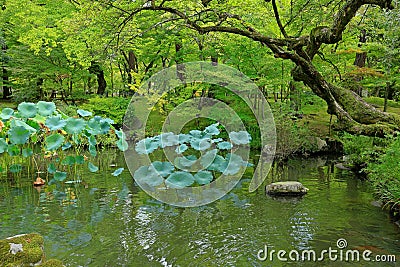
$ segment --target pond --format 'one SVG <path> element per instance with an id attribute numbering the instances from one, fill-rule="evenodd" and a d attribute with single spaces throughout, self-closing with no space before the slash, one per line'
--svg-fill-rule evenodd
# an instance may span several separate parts
<path id="1" fill-rule="evenodd" d="M 400 255 L 400 230 L 390 219 L 386 211 L 373 205 L 372 191 L 368 184 L 356 178 L 351 172 L 334 168 L 335 161 L 325 158 L 292 159 L 286 163 L 274 166 L 266 182 L 282 180 L 298 180 L 311 190 L 302 199 L 275 199 L 266 196 L 261 188 L 252 194 L 248 192 L 249 179 L 244 179 L 224 198 L 206 206 L 194 208 L 177 208 L 155 201 L 136 186 L 127 169 L 118 177 L 111 176 L 109 171 L 98 174 L 87 174 L 87 183 L 64 188 L 63 194 L 55 195 L 46 189 L 36 190 L 30 182 L 19 179 L 0 184 L 0 239 L 22 233 L 37 232 L 45 237 L 46 257 L 60 259 L 68 266 L 288 266 L 396 266 L 392 263 L 357 262 L 330 261 L 326 254 L 323 262 L 304 261 L 300 262 L 290 261 L 286 262 L 279 261 L 275 253 L 273 260 L 261 261 L 256 255 L 267 246 L 269 251 L 274 250 L 298 251 L 315 250 L 318 256 L 322 250 L 337 249 L 337 240 L 343 238 L 348 243 L 345 249 L 372 250 L 372 260 L 375 255 Z M 123 154 L 117 154 L 114 160 L 115 168 L 124 166 Z"/>

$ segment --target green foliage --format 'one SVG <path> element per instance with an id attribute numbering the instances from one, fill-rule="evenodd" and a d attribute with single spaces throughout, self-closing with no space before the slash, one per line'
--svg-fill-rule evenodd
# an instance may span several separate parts
<path id="1" fill-rule="evenodd" d="M 346 133 L 340 138 L 344 146 L 344 152 L 347 158 L 347 162 L 352 166 L 352 168 L 358 171 L 362 171 L 370 162 L 374 162 L 379 156 L 385 152 L 385 148 L 390 145 L 393 140 L 390 136 L 384 138 L 352 135 Z"/>
<path id="2" fill-rule="evenodd" d="M 70 117 L 55 108 L 54 103 L 41 101 L 37 103 L 24 102 L 19 104 L 16 111 L 6 107 L 1 111 L 0 146 L 0 153 L 3 156 L 7 153 L 7 157 L 2 157 L 0 163 L 1 169 L 8 169 L 12 173 L 17 173 L 21 172 L 25 163 L 29 165 L 32 159 L 38 172 L 42 163 L 37 160 L 42 160 L 48 173 L 52 174 L 55 182 L 64 182 L 67 178 L 72 168 L 75 175 L 77 174 L 78 166 L 82 167 L 88 158 L 85 152 L 87 146 L 91 157 L 97 156 L 98 145 L 105 136 L 114 140 L 114 144 L 123 151 L 127 150 L 128 146 L 125 135 L 122 131 L 116 130 L 111 124 L 112 120 L 98 116 L 93 117 L 91 113 L 83 110 L 78 110 L 77 113 L 84 118 Z M 91 172 L 96 172 L 98 167 L 89 162 L 88 167 Z M 119 169 L 113 174 L 117 176 L 123 171 Z M 73 174 L 70 178 L 75 178 Z M 20 156 L 26 159 L 22 160 Z"/>
<path id="3" fill-rule="evenodd" d="M 159 186 L 163 184 L 168 187 L 178 189 L 191 186 L 194 184 L 203 185 L 211 183 L 216 177 L 214 172 L 218 172 L 226 175 L 235 175 L 244 167 L 248 167 L 248 162 L 243 160 L 242 157 L 232 152 L 240 145 L 244 145 L 249 144 L 251 138 L 250 134 L 244 131 L 228 133 L 232 143 L 226 141 L 222 138 L 218 137 L 221 133 L 218 123 L 207 126 L 204 130 L 190 130 L 188 134 L 163 133 L 157 136 L 145 138 L 139 141 L 136 145 L 135 149 L 138 154 L 150 154 L 159 148 L 166 148 L 171 147 L 178 155 L 174 160 L 174 165 L 169 162 L 154 161 L 150 166 L 142 166 L 137 169 L 134 174 L 134 178 L 138 181 L 145 183 L 151 186 Z M 196 172 L 192 169 L 200 164 L 205 169 Z M 201 150 L 203 153 L 200 159 L 195 155 Z M 225 154 L 224 150 L 231 151 Z M 223 155 L 218 155 L 218 153 L 223 153 Z M 182 149 L 183 145 L 185 149 Z"/>
<path id="4" fill-rule="evenodd" d="M 399 166 L 400 158 L 400 138 L 396 137 L 392 144 L 387 148 L 386 153 L 379 155 L 376 161 L 369 164 L 367 169 L 368 177 L 373 184 L 377 195 L 383 202 L 391 207 L 395 207 L 400 205 L 400 164 Z"/>
<path id="5" fill-rule="evenodd" d="M 111 98 L 106 98 L 96 97 L 89 99 L 89 102 L 82 105 L 81 108 L 90 111 L 95 115 L 106 117 L 112 119 L 117 127 L 121 127 L 124 117 L 127 108 L 130 102 L 130 98 L 115 97 Z"/>

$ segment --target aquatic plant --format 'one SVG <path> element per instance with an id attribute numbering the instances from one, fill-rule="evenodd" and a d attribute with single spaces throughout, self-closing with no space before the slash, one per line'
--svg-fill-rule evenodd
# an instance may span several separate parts
<path id="1" fill-rule="evenodd" d="M 38 103 L 21 102 L 16 110 L 9 108 L 2 109 L 0 115 L 0 155 L 2 155 L 0 162 L 0 172 L 8 171 L 12 173 L 20 173 L 26 164 L 29 169 L 32 161 L 38 173 L 44 164 L 48 173 L 52 176 L 51 182 L 65 182 L 71 172 L 76 174 L 77 168 L 87 167 L 90 172 L 96 172 L 100 169 L 91 161 L 95 157 L 100 146 L 98 139 L 103 136 L 108 136 L 115 139 L 115 145 L 122 151 L 126 151 L 128 147 L 125 135 L 122 131 L 115 128 L 111 119 L 94 116 L 89 111 L 78 109 L 73 117 L 68 116 L 58 109 L 54 103 L 50 102 L 39 101 Z M 118 169 L 112 175 L 117 176 L 122 173 L 123 169 Z"/>
<path id="2" fill-rule="evenodd" d="M 162 186 L 169 188 L 181 189 L 186 187 L 210 184 L 219 175 L 234 175 L 238 173 L 242 167 L 247 167 L 251 165 L 239 155 L 234 153 L 238 146 L 250 144 L 252 137 L 247 131 L 229 132 L 229 141 L 219 137 L 221 132 L 219 122 L 208 126 L 202 131 L 197 129 L 191 130 L 187 133 L 183 133 L 177 134 L 170 132 L 143 139 L 136 143 L 135 150 L 140 155 L 147 155 L 152 153 L 159 149 L 164 149 L 169 147 L 177 154 L 172 163 L 168 162 L 154 161 L 148 166 L 142 166 L 137 169 L 134 174 L 134 178 L 139 181 L 153 187 Z M 196 157 L 200 153 L 202 154 L 200 158 Z"/>

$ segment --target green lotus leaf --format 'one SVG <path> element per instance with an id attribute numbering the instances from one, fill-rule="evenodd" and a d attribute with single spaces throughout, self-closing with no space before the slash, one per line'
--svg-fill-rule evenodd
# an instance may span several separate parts
<path id="1" fill-rule="evenodd" d="M 88 127 L 87 131 L 91 134 L 95 135 L 102 134 L 106 134 L 109 132 L 111 123 L 109 119 L 104 119 L 99 116 L 95 116 L 88 121 Z M 111 122 L 113 122 L 112 119 Z"/>
<path id="2" fill-rule="evenodd" d="M 125 139 L 126 137 L 125 138 L 125 133 L 121 130 L 115 130 L 115 132 L 116 136 L 120 139 Z"/>
<path id="3" fill-rule="evenodd" d="M 84 157 L 84 156 L 79 155 L 75 157 L 75 163 L 78 164 L 83 164 L 85 160 Z"/>
<path id="4" fill-rule="evenodd" d="M 48 173 L 53 174 L 57 171 L 56 167 L 54 163 L 50 163 L 47 168 Z"/>
<path id="5" fill-rule="evenodd" d="M 96 140 L 95 136 L 92 135 L 88 137 L 88 141 L 90 145 L 95 146 L 97 144 L 97 140 Z"/>
<path id="6" fill-rule="evenodd" d="M 10 144 L 7 149 L 8 154 L 11 156 L 19 156 L 21 154 L 21 150 L 20 150 L 19 146 L 12 144 Z"/>
<path id="7" fill-rule="evenodd" d="M 22 156 L 26 158 L 32 156 L 33 154 L 33 150 L 30 148 L 26 148 L 22 149 Z"/>
<path id="8" fill-rule="evenodd" d="M 191 169 L 190 168 L 191 166 L 196 163 L 197 159 L 194 155 L 192 155 L 185 157 L 176 157 L 174 161 L 175 166 L 180 169 L 185 170 Z"/>
<path id="9" fill-rule="evenodd" d="M 80 136 L 78 135 L 80 134 L 72 134 L 72 141 L 76 144 L 78 145 L 82 143 L 81 140 Z"/>
<path id="10" fill-rule="evenodd" d="M 62 145 L 62 149 L 63 151 L 68 149 L 72 147 L 72 144 L 69 142 L 66 143 Z"/>
<path id="11" fill-rule="evenodd" d="M 25 123 L 31 127 L 36 130 L 36 132 L 40 130 L 40 126 L 38 121 L 35 120 L 37 119 L 33 119 L 29 120 Z"/>
<path id="12" fill-rule="evenodd" d="M 124 152 L 125 151 L 128 149 L 128 145 L 127 141 L 123 139 L 119 139 L 116 143 L 118 148 L 122 151 Z"/>
<path id="13" fill-rule="evenodd" d="M 66 125 L 66 121 L 62 119 L 60 115 L 56 116 L 53 116 L 46 119 L 45 126 L 47 126 L 50 130 L 54 131 L 55 130 L 61 129 Z"/>
<path id="14" fill-rule="evenodd" d="M 232 149 L 233 145 L 229 142 L 223 141 L 225 142 L 222 142 L 218 143 L 217 147 L 219 148 L 217 149 L 224 150 L 228 150 Z"/>
<path id="15" fill-rule="evenodd" d="M 22 165 L 20 164 L 13 164 L 9 167 L 9 171 L 12 173 L 17 173 L 22 171 Z"/>
<path id="16" fill-rule="evenodd" d="M 120 168 L 116 170 L 111 174 L 116 177 L 117 176 L 118 176 L 123 172 L 124 168 Z"/>
<path id="17" fill-rule="evenodd" d="M 203 151 L 211 147 L 211 142 L 209 138 L 203 138 L 201 139 L 193 139 L 190 143 L 191 147 L 196 150 Z"/>
<path id="18" fill-rule="evenodd" d="M 11 118 L 14 113 L 14 110 L 10 108 L 4 108 L 1 113 L 0 116 L 0 118 L 3 120 L 7 120 Z"/>
<path id="19" fill-rule="evenodd" d="M 5 153 L 3 152 L 7 152 L 8 148 L 8 145 L 5 139 L 4 138 L 0 138 L 0 154 Z"/>
<path id="20" fill-rule="evenodd" d="M 90 172 L 96 172 L 100 169 L 98 167 L 93 164 L 94 163 L 89 162 L 88 164 L 88 168 Z"/>
<path id="21" fill-rule="evenodd" d="M 198 171 L 194 176 L 195 181 L 200 185 L 203 185 L 208 184 L 213 180 L 213 176 L 211 172 L 209 171 Z"/>
<path id="22" fill-rule="evenodd" d="M 212 142 L 213 143 L 217 143 L 223 141 L 223 139 L 221 138 L 215 138 L 217 139 L 213 139 Z"/>
<path id="23" fill-rule="evenodd" d="M 188 148 L 188 146 L 186 144 L 182 144 L 176 148 L 175 151 L 177 154 L 181 154 L 187 150 Z"/>
<path id="24" fill-rule="evenodd" d="M 219 125 L 219 123 L 215 123 L 215 124 L 210 125 L 205 128 L 204 132 L 211 135 L 219 135 L 220 133 L 219 129 L 217 128 Z"/>
<path id="25" fill-rule="evenodd" d="M 27 102 L 23 102 L 18 105 L 18 113 L 21 117 L 28 118 L 32 118 L 36 116 L 37 112 L 37 108 L 35 104 L 33 103 Z"/>
<path id="26" fill-rule="evenodd" d="M 217 155 L 218 151 L 217 149 L 207 151 L 204 155 L 201 156 L 200 160 L 200 164 L 205 168 L 209 167 L 213 162 L 215 159 Z"/>
<path id="27" fill-rule="evenodd" d="M 78 109 L 77 112 L 80 116 L 85 117 L 92 116 L 92 112 L 80 109 Z"/>
<path id="28" fill-rule="evenodd" d="M 55 175 L 53 176 L 56 181 L 62 182 L 66 179 L 67 175 L 67 173 L 65 172 L 57 171 L 53 174 Z"/>
<path id="29" fill-rule="evenodd" d="M 46 150 L 51 151 L 56 150 L 60 147 L 61 147 L 65 139 L 61 134 L 56 133 L 46 137 L 45 140 L 46 146 Z"/>
<path id="30" fill-rule="evenodd" d="M 56 108 L 56 105 L 52 102 L 39 101 L 36 106 L 37 106 L 38 113 L 42 116 L 47 117 L 51 115 L 55 112 Z"/>
<path id="31" fill-rule="evenodd" d="M 155 169 L 154 167 L 142 166 L 135 171 L 134 176 L 135 180 L 140 181 L 138 182 L 149 184 L 147 185 L 155 187 L 161 185 L 164 181 L 164 180 Z"/>
<path id="32" fill-rule="evenodd" d="M 157 173 L 163 177 L 165 177 L 169 175 L 173 172 L 175 168 L 174 165 L 169 162 L 164 162 L 156 161 L 152 163 L 150 167 L 153 167 L 156 171 Z"/>
<path id="33" fill-rule="evenodd" d="M 75 158 L 74 156 L 68 156 L 60 162 L 62 163 L 60 164 L 72 166 L 73 165 L 76 163 Z"/>
<path id="34" fill-rule="evenodd" d="M 70 118 L 69 117 L 66 121 L 66 126 L 65 124 L 64 129 L 67 133 L 72 134 L 79 134 L 84 129 L 86 125 L 86 121 L 82 119 Z"/>
<path id="35" fill-rule="evenodd" d="M 11 128 L 8 132 L 10 142 L 13 144 L 26 144 L 29 138 L 30 134 L 29 130 L 22 126 L 18 126 Z"/>
<path id="36" fill-rule="evenodd" d="M 224 172 L 228 164 L 228 161 L 225 160 L 225 158 L 219 155 L 216 155 L 214 161 L 206 168 L 209 170 L 221 172 Z"/>
<path id="37" fill-rule="evenodd" d="M 244 162 L 241 156 L 234 154 L 229 153 L 226 158 L 226 159 L 228 162 L 228 164 L 226 168 L 223 172 L 224 175 L 233 175 L 239 172 L 242 166 L 244 166 Z"/>
<path id="38" fill-rule="evenodd" d="M 191 138 L 192 138 L 192 136 L 188 134 L 179 134 L 178 136 L 179 144 L 189 143 Z"/>
<path id="39" fill-rule="evenodd" d="M 135 149 L 138 154 L 149 154 L 151 153 L 159 147 L 159 145 L 160 145 L 158 140 L 154 138 L 146 138 L 141 140 L 136 144 Z"/>
<path id="40" fill-rule="evenodd" d="M 246 131 L 240 131 L 238 132 L 233 132 L 229 133 L 229 137 L 231 141 L 235 144 L 240 145 L 249 144 L 252 139 L 251 135 Z"/>
<path id="41" fill-rule="evenodd" d="M 188 172 L 179 171 L 173 173 L 167 178 L 165 182 L 168 187 L 170 188 L 181 189 L 190 186 L 194 183 L 195 179 L 192 174 Z"/>
<path id="42" fill-rule="evenodd" d="M 37 131 L 37 130 L 29 125 L 23 121 L 18 119 L 13 119 L 10 124 L 11 128 L 16 127 L 23 127 L 30 132 L 30 134 L 36 133 Z"/>
<path id="43" fill-rule="evenodd" d="M 191 130 L 189 133 L 191 137 L 192 138 L 199 139 L 203 138 L 204 134 L 204 132 L 199 130 Z"/>
<path id="44" fill-rule="evenodd" d="M 96 146 L 90 145 L 89 146 L 89 150 L 90 154 L 94 157 L 97 155 L 97 151 Z"/>
<path id="45" fill-rule="evenodd" d="M 161 148 L 169 147 L 170 146 L 174 146 L 179 144 L 179 135 L 177 135 L 171 132 L 167 133 L 164 133 L 160 135 L 160 138 Z"/>

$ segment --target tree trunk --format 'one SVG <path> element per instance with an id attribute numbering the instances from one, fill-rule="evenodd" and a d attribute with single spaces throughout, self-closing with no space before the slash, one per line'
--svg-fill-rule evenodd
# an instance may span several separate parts
<path id="1" fill-rule="evenodd" d="M 356 53 L 356 57 L 354 62 L 354 66 L 356 66 L 359 68 L 364 68 L 365 66 L 367 56 L 367 52 L 362 52 L 360 53 Z M 364 78 L 360 75 L 358 75 L 353 78 L 355 85 L 356 86 L 352 89 L 360 96 L 362 96 L 362 93 L 363 87 L 358 83 Z M 364 29 L 362 29 L 360 34 L 358 47 L 360 48 L 365 44 L 367 39 L 366 36 L 366 30 Z"/>
<path id="2" fill-rule="evenodd" d="M 183 63 L 182 47 L 182 43 L 178 42 L 176 42 L 175 45 L 176 57 L 175 61 L 177 65 L 176 66 L 177 77 L 183 82 L 185 82 L 185 67 L 180 63 Z"/>
<path id="3" fill-rule="evenodd" d="M 3 99 L 9 99 L 11 96 L 12 95 L 11 88 L 9 85 L 9 73 L 5 67 L 3 67 L 2 70 L 2 77 L 3 87 L 2 85 L 3 93 Z"/>
<path id="4" fill-rule="evenodd" d="M 97 93 L 99 95 L 104 95 L 107 85 L 104 74 L 104 72 L 98 62 L 93 61 L 92 60 L 91 65 L 89 68 L 89 73 L 95 74 L 97 77 L 98 86 Z"/>

